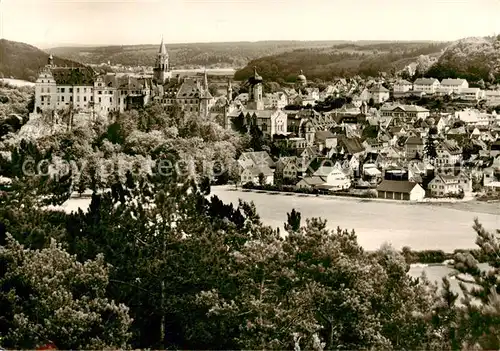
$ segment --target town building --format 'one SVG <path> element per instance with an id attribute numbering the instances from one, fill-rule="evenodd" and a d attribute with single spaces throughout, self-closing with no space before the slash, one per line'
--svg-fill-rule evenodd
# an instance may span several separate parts
<path id="1" fill-rule="evenodd" d="M 460 90 L 459 97 L 464 100 L 473 101 L 478 101 L 482 99 L 483 97 L 483 93 L 481 89 L 479 88 L 464 88 Z"/>
<path id="2" fill-rule="evenodd" d="M 433 78 L 420 78 L 416 79 L 413 85 L 413 90 L 416 91 L 424 92 L 426 94 L 430 95 L 436 93 L 436 92 L 440 85 L 440 83 L 437 79 Z"/>
<path id="3" fill-rule="evenodd" d="M 403 105 L 399 104 L 395 105 L 391 104 L 385 104 L 380 108 L 380 113 L 381 117 L 390 117 L 394 119 L 398 119 L 402 121 L 414 121 L 418 119 L 424 119 L 430 116 L 430 111 L 420 106 L 414 105 Z"/>
<path id="4" fill-rule="evenodd" d="M 445 89 L 451 93 L 457 94 L 461 93 L 463 89 L 469 88 L 469 85 L 466 79 L 453 79 L 449 78 L 447 79 L 443 79 L 440 84 L 441 89 Z"/>
<path id="5" fill-rule="evenodd" d="M 390 91 L 381 85 L 377 85 L 377 86 L 371 89 L 370 90 L 371 98 L 373 99 L 374 103 L 383 103 L 388 100 L 390 96 L 389 92 Z"/>
<path id="6" fill-rule="evenodd" d="M 275 164 L 267 152 L 243 152 L 237 162 L 239 167 L 240 175 L 240 181 L 242 184 L 251 183 L 258 185 L 262 182 L 264 184 L 273 184 L 274 178 L 274 169 Z"/>
<path id="7" fill-rule="evenodd" d="M 492 106 L 496 106 L 500 105 L 500 90 L 484 90 L 484 98 L 486 101 L 487 105 Z"/>
<path id="8" fill-rule="evenodd" d="M 49 56 L 48 64 L 42 68 L 35 84 L 35 96 L 34 113 L 40 113 L 44 110 L 51 110 L 70 109 L 77 113 L 98 113 L 106 115 L 114 111 L 122 112 L 129 109 L 142 107 L 153 101 L 160 103 L 168 109 L 178 107 L 188 112 L 193 112 L 207 118 L 213 99 L 208 90 L 207 74 L 197 77 L 172 79 L 168 53 L 162 39 L 156 60 L 152 78 L 145 77 L 119 76 L 115 74 L 98 75 L 89 67 L 58 67 L 54 65 L 52 55 Z"/>
<path id="9" fill-rule="evenodd" d="M 377 187 L 377 197 L 381 199 L 408 200 L 406 201 L 420 201 L 424 199 L 425 195 L 425 190 L 417 183 L 406 180 L 383 180 Z"/>
<path id="10" fill-rule="evenodd" d="M 431 181 L 428 185 L 429 193 L 430 191 L 431 196 L 438 197 L 442 197 L 450 195 L 455 195 L 461 193 L 470 193 L 472 190 L 472 181 L 469 177 L 462 173 L 457 176 L 442 174 L 437 174 Z"/>
<path id="11" fill-rule="evenodd" d="M 437 143 L 436 149 L 437 157 L 430 162 L 434 162 L 434 167 L 452 167 L 462 162 L 462 148 L 455 142 L 451 140 L 445 140 Z"/>
<path id="12" fill-rule="evenodd" d="M 248 133 L 251 131 L 252 127 L 256 127 L 267 137 L 272 139 L 274 135 L 287 135 L 287 114 L 281 110 L 277 109 L 270 109 L 266 110 L 264 106 L 262 85 L 263 81 L 262 77 L 258 74 L 256 68 L 254 68 L 254 74 L 248 80 L 249 87 L 248 100 L 246 104 L 246 108 L 235 110 L 226 115 L 224 124 L 226 128 L 240 131 L 244 127 Z"/>
<path id="13" fill-rule="evenodd" d="M 412 83 L 408 82 L 407 80 L 401 79 L 394 84 L 393 89 L 394 93 L 404 93 L 409 91 L 412 90 Z"/>

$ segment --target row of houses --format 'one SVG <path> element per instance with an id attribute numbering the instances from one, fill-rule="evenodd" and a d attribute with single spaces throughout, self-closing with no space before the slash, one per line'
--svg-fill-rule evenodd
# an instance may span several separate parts
<path id="1" fill-rule="evenodd" d="M 287 156 L 274 155 L 276 163 L 269 163 L 264 173 L 266 184 L 285 179 L 299 187 L 338 191 L 349 189 L 353 187 L 378 187 L 380 198 L 414 199 L 410 192 L 390 191 L 392 185 L 406 189 L 401 182 L 417 184 L 411 188 L 420 193 L 420 186 L 428 196 L 442 197 L 461 192 L 471 194 L 473 180 L 482 184 L 489 190 L 500 178 L 500 120 L 496 118 L 487 124 L 464 122 L 460 114 L 430 114 L 428 110 L 418 107 L 399 105 L 387 105 L 377 114 L 348 113 L 345 109 L 331 113 L 318 113 L 312 110 L 287 111 L 289 133 L 274 141 L 284 144 L 294 152 Z M 259 176 L 258 167 L 249 167 L 249 173 L 240 182 L 258 182 L 264 178 Z M 365 135 L 365 129 L 376 131 L 376 136 Z M 430 156 L 428 150 L 432 145 L 435 155 Z M 463 150 L 466 143 L 469 151 Z M 297 122 L 295 126 L 290 121 Z"/>
<path id="2" fill-rule="evenodd" d="M 400 97 L 412 95 L 416 95 L 420 96 L 425 95 L 438 95 L 443 96 L 447 95 L 464 100 L 473 101 L 485 100 L 492 105 L 500 105 L 500 90 L 482 90 L 476 87 L 469 87 L 468 81 L 464 79 L 444 79 L 440 82 L 438 79 L 432 78 L 418 78 L 412 83 L 403 79 L 396 82 L 393 87 L 393 93 L 394 97 Z"/>

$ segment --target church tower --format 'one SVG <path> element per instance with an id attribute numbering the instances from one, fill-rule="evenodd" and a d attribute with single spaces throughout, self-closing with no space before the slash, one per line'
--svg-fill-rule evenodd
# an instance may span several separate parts
<path id="1" fill-rule="evenodd" d="M 198 88 L 201 94 L 200 95 L 200 104 L 199 108 L 200 112 L 200 116 L 205 119 L 209 117 L 210 107 L 210 102 L 212 99 L 212 97 L 209 91 L 208 80 L 206 69 L 205 69 L 203 77 L 203 82 L 201 86 L 198 82 Z"/>
<path id="2" fill-rule="evenodd" d="M 231 79 L 228 79 L 227 95 L 227 99 L 229 103 L 231 103 L 233 99 L 232 96 L 232 84 Z"/>
<path id="3" fill-rule="evenodd" d="M 157 55 L 154 71 L 154 79 L 157 84 L 165 84 L 168 79 L 169 81 L 171 77 L 171 73 L 169 65 L 169 57 L 165 46 L 163 40 L 163 36 L 160 46 L 159 51 Z"/>
<path id="4" fill-rule="evenodd" d="M 262 81 L 263 81 L 262 77 L 257 73 L 256 67 L 254 67 L 254 75 L 248 79 L 250 84 L 249 91 L 249 97 L 247 105 L 248 109 L 253 110 L 264 110 L 263 95 Z"/>

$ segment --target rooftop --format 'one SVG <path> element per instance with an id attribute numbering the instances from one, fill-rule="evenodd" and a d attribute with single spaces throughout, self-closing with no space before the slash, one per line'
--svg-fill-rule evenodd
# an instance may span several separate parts
<path id="1" fill-rule="evenodd" d="M 407 181 L 385 180 L 383 180 L 379 185 L 377 188 L 377 191 L 395 192 L 400 193 L 410 193 L 414 188 L 417 184 L 418 183 Z"/>

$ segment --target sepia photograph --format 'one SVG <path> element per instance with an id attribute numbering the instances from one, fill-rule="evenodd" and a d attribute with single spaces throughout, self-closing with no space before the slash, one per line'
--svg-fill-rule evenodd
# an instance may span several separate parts
<path id="1" fill-rule="evenodd" d="M 0 0 L 0 350 L 435 350 L 500 350 L 500 0 Z"/>

